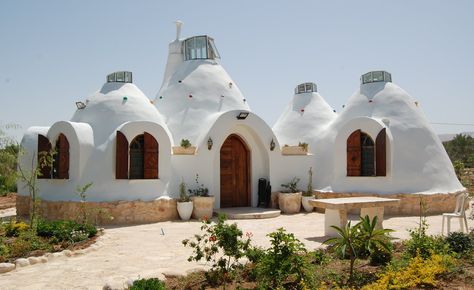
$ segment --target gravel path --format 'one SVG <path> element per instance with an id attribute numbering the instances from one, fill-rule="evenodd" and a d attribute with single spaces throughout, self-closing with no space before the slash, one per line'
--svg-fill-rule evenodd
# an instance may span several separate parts
<path id="1" fill-rule="evenodd" d="M 91 251 L 85 254 L 71 257 L 57 257 L 43 264 L 37 264 L 14 270 L 4 274 L 0 274 L 0 289 L 102 289 L 104 285 L 108 285 L 115 289 L 123 289 L 128 282 L 138 278 L 163 277 L 162 273 L 184 274 L 193 269 L 206 267 L 204 264 L 191 263 L 186 260 L 192 251 L 182 246 L 181 241 L 200 231 L 200 223 L 196 221 L 185 222 L 177 221 L 134 226 L 111 228 L 106 229 L 104 235 L 99 238 L 97 250 Z M 236 221 L 244 232 L 252 232 L 254 245 L 269 246 L 267 234 L 281 227 L 295 234 L 298 239 L 305 243 L 309 250 L 321 246 L 321 242 L 325 240 L 323 236 L 324 226 L 324 215 L 319 213 L 306 214 L 302 213 L 294 215 L 283 215 L 276 218 L 260 220 L 242 220 Z M 384 227 L 396 230 L 393 236 L 404 239 L 408 237 L 407 229 L 417 227 L 418 217 L 387 217 L 384 223 Z M 428 220 L 430 233 L 439 234 L 441 230 L 441 216 L 430 216 Z M 460 227 L 458 221 L 454 220 L 452 230 L 456 230 Z M 473 220 L 468 220 L 470 226 L 474 226 Z"/>

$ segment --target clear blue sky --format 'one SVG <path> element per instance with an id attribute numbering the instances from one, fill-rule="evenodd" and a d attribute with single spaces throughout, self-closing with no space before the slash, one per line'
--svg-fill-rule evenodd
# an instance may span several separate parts
<path id="1" fill-rule="evenodd" d="M 131 70 L 134 75 L 134 83 L 150 98 L 154 98 L 161 85 L 166 60 L 168 43 L 175 38 L 174 20 L 184 21 L 182 33 L 184 37 L 202 34 L 213 36 L 222 58 L 222 64 L 242 90 L 251 108 L 272 126 L 292 96 L 294 87 L 301 82 L 312 81 L 318 84 L 319 92 L 337 112 L 358 87 L 360 75 L 370 70 L 383 69 L 392 73 L 393 81 L 419 101 L 430 122 L 461 123 L 474 124 L 474 1 L 232 1 L 37 1 L 3 0 L 0 5 L 0 124 L 17 123 L 23 127 L 13 135 L 20 136 L 27 127 L 35 125 L 49 126 L 58 120 L 69 120 L 76 108 L 74 102 L 84 99 L 102 86 L 108 73 L 118 70 Z M 449 126 L 433 125 L 437 133 L 474 131 L 474 126 Z"/>

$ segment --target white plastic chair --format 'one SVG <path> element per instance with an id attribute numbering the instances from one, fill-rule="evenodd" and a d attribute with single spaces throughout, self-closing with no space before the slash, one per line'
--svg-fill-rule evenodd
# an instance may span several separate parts
<path id="1" fill-rule="evenodd" d="M 449 235 L 450 231 L 451 218 L 457 218 L 459 219 L 461 231 L 464 232 L 464 228 L 465 228 L 467 233 L 468 231 L 467 219 L 466 217 L 465 208 L 466 200 L 467 202 L 469 196 L 468 193 L 460 193 L 457 197 L 456 203 L 456 207 L 453 213 L 443 213 L 442 216 L 442 234 L 444 234 L 444 230 L 445 218 L 447 221 L 447 235 Z"/>

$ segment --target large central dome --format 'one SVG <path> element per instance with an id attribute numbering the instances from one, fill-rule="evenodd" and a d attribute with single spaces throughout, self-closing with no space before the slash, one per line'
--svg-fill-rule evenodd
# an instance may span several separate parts
<path id="1" fill-rule="evenodd" d="M 220 64 L 217 50 L 211 37 L 205 36 L 197 36 L 185 39 L 177 39 L 170 43 L 168 61 L 162 86 L 155 99 L 155 105 L 165 118 L 165 122 L 173 133 L 174 142 L 179 144 L 181 139 L 188 139 L 194 144 L 198 141 L 199 137 L 207 132 L 216 116 L 231 110 L 250 110 L 246 100 L 235 83 Z"/>

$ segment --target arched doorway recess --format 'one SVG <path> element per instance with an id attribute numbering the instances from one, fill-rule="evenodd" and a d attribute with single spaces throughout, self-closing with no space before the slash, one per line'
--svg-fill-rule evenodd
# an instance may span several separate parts
<path id="1" fill-rule="evenodd" d="M 251 202 L 250 195 L 250 186 L 251 182 L 250 177 L 250 161 L 251 153 L 246 143 L 242 138 L 235 134 L 230 134 L 224 142 L 220 150 L 220 207 L 245 207 L 250 206 Z"/>

